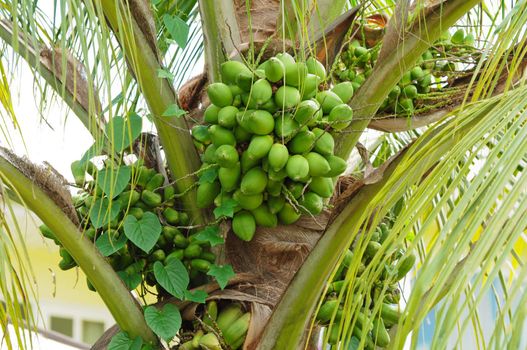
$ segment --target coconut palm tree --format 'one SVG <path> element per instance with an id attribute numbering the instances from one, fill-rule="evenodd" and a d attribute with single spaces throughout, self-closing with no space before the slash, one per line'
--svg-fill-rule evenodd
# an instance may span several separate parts
<path id="1" fill-rule="evenodd" d="M 50 169 L 36 166 L 10 152 L 7 130 L 2 126 L 4 148 L 0 152 L 0 197 L 7 208 L 2 214 L 2 277 L 0 287 L 7 306 L 0 309 L 17 327 L 23 317 L 17 303 L 27 303 L 32 292 L 28 254 L 13 242 L 23 238 L 18 227 L 6 223 L 11 201 L 18 201 L 35 213 L 49 228 L 106 303 L 119 327 L 106 334 L 95 347 L 126 348 L 157 347 L 159 337 L 179 331 L 182 319 L 203 315 L 195 291 L 200 290 L 217 299 L 241 301 L 252 316 L 243 345 L 248 349 L 290 349 L 316 347 L 320 333 L 324 341 L 343 348 L 380 346 L 377 335 L 367 326 L 355 327 L 360 322 L 376 325 L 392 286 L 379 282 L 393 277 L 411 254 L 419 255 L 411 277 L 390 332 L 389 347 L 417 346 L 420 327 L 431 310 L 436 310 L 436 322 L 431 343 L 433 347 L 464 346 L 463 335 L 471 331 L 479 348 L 520 348 L 525 321 L 525 269 L 526 187 L 525 158 L 527 147 L 525 122 L 527 94 L 523 81 L 527 2 L 461 0 L 413 1 L 316 1 L 68 0 L 53 3 L 26 0 L 0 2 L 2 53 L 13 58 L 2 62 L 1 96 L 3 123 L 17 124 L 8 77 L 22 57 L 30 66 L 44 101 L 54 96 L 64 102 L 93 135 L 94 144 L 82 157 L 81 162 L 102 154 L 112 182 L 105 194 L 111 199 L 119 186 L 123 153 L 135 154 L 175 186 L 176 207 L 190 217 L 183 229 L 193 232 L 216 227 L 206 232 L 221 243 L 214 247 L 218 272 L 194 286 L 192 292 L 171 299 L 161 293 L 159 309 L 143 309 L 97 246 L 87 238 L 64 179 Z M 218 205 L 223 214 L 215 215 L 212 208 L 200 209 L 195 190 L 209 168 L 201 166 L 200 143 L 192 140 L 191 128 L 202 123 L 209 101 L 205 92 L 208 85 L 222 80 L 222 63 L 237 59 L 255 72 L 262 61 L 281 52 L 290 52 L 300 63 L 315 56 L 329 73 L 319 88 L 330 89 L 340 81 L 350 62 L 360 61 L 355 44 L 376 56 L 353 90 L 348 104 L 353 111 L 352 123 L 335 134 L 335 155 L 348 160 L 350 174 L 339 178 L 332 198 L 321 215 L 306 216 L 296 223 L 269 228 L 259 227 L 252 241 L 241 240 L 230 229 L 233 207 Z M 432 92 L 423 87 L 409 108 L 409 89 L 389 109 L 390 94 L 413 68 L 422 64 L 432 47 L 444 73 L 434 76 Z M 339 275 L 345 286 L 330 296 L 339 306 L 324 324 L 314 317 L 322 308 Z M 492 291 L 498 305 L 495 321 L 482 320 L 479 307 L 484 295 Z M 189 73 L 203 55 L 205 70 L 193 78 Z M 141 134 L 141 125 L 152 123 L 157 135 Z M 382 225 L 386 225 L 381 243 L 371 244 Z M 493 322 L 491 335 L 483 332 L 485 322 Z M 111 201 L 99 211 L 111 213 Z M 177 286 L 177 273 L 166 282 Z M 369 310 L 365 320 L 359 320 L 363 308 Z M 163 306 L 176 304 L 178 312 Z M 230 276 L 229 264 L 237 274 Z"/>

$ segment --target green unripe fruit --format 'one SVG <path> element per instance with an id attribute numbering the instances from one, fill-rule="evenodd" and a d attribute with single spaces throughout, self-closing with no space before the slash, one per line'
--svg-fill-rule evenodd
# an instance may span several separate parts
<path id="1" fill-rule="evenodd" d="M 204 259 L 212 263 L 214 263 L 215 259 L 216 259 L 216 255 L 214 253 L 206 251 L 204 251 L 200 256 L 201 259 Z"/>
<path id="2" fill-rule="evenodd" d="M 463 29 L 459 29 L 452 35 L 451 40 L 452 44 L 459 45 L 463 44 L 465 39 L 465 34 Z"/>
<path id="3" fill-rule="evenodd" d="M 255 110 L 259 107 L 256 101 L 253 96 L 249 93 L 243 93 L 241 96 L 242 103 L 249 109 Z"/>
<path id="4" fill-rule="evenodd" d="M 228 85 L 230 89 L 233 96 L 233 106 L 237 106 L 237 103 L 241 102 L 241 100 L 240 100 L 237 102 L 236 99 L 241 97 L 238 95 L 240 95 L 244 92 L 237 85 L 231 84 L 232 85 Z"/>
<path id="5" fill-rule="evenodd" d="M 232 222 L 232 228 L 234 233 L 242 240 L 246 241 L 250 241 L 253 237 L 255 233 L 256 229 L 256 223 L 254 218 L 252 214 L 246 211 L 240 211 L 234 215 Z"/>
<path id="6" fill-rule="evenodd" d="M 85 180 L 86 166 L 82 165 L 80 161 L 74 161 L 73 163 L 72 161 L 70 168 L 75 182 L 78 186 L 82 186 L 84 184 Z"/>
<path id="7" fill-rule="evenodd" d="M 295 69 L 296 63 L 295 59 L 289 54 L 285 52 L 283 53 L 278 53 L 276 56 L 276 58 L 280 60 L 283 63 L 285 71 L 286 73 L 288 70 L 292 70 Z"/>
<path id="8" fill-rule="evenodd" d="M 162 233 L 166 240 L 169 241 L 173 241 L 176 235 L 181 232 L 176 228 L 171 226 L 163 226 L 163 228 Z"/>
<path id="9" fill-rule="evenodd" d="M 401 88 L 397 85 L 393 87 L 388 96 L 391 100 L 397 99 L 401 92 Z"/>
<path id="10" fill-rule="evenodd" d="M 314 151 L 323 155 L 329 155 L 333 154 L 334 150 L 335 143 L 332 135 L 324 130 L 315 127 L 312 131 L 315 135 L 315 140 Z"/>
<path id="11" fill-rule="evenodd" d="M 190 244 L 185 248 L 184 253 L 185 258 L 192 259 L 197 258 L 201 255 L 202 251 L 202 247 L 197 243 L 195 242 Z"/>
<path id="12" fill-rule="evenodd" d="M 152 208 L 159 206 L 162 202 L 162 197 L 160 194 L 147 190 L 143 190 L 141 194 L 141 200 L 148 206 Z"/>
<path id="13" fill-rule="evenodd" d="M 315 144 L 316 136 L 313 132 L 309 131 L 301 131 L 287 144 L 290 153 L 295 154 L 302 154 L 308 152 L 313 148 Z"/>
<path id="14" fill-rule="evenodd" d="M 145 187 L 146 190 L 153 191 L 157 189 L 163 185 L 165 180 L 164 176 L 162 174 L 158 173 L 157 173 L 149 180 Z"/>
<path id="15" fill-rule="evenodd" d="M 353 117 L 353 112 L 350 106 L 346 104 L 341 104 L 334 107 L 331 111 L 328 117 L 328 121 L 330 122 L 333 129 L 338 130 L 342 130 L 346 128 L 350 124 Z"/>
<path id="16" fill-rule="evenodd" d="M 347 164 L 345 160 L 337 156 L 332 155 L 328 155 L 326 159 L 330 167 L 330 171 L 324 176 L 329 177 L 335 177 L 340 175 L 345 172 L 347 168 Z"/>
<path id="17" fill-rule="evenodd" d="M 163 211 L 163 215 L 168 223 L 175 225 L 176 224 L 179 222 L 179 213 L 175 210 L 171 208 L 167 208 Z"/>
<path id="18" fill-rule="evenodd" d="M 364 47 L 360 46 L 358 46 L 354 48 L 353 52 L 354 56 L 358 58 L 367 54 L 368 53 L 368 49 Z"/>
<path id="19" fill-rule="evenodd" d="M 207 93 L 210 100 L 213 104 L 220 107 L 224 107 L 232 104 L 233 100 L 233 96 L 231 90 L 226 84 L 222 83 L 211 83 L 207 88 Z"/>
<path id="20" fill-rule="evenodd" d="M 245 173 L 259 164 L 259 160 L 258 159 L 254 159 L 250 157 L 248 152 L 246 151 L 242 153 L 242 154 L 240 162 L 241 166 L 242 173 Z"/>
<path id="21" fill-rule="evenodd" d="M 267 175 L 262 169 L 258 168 L 253 168 L 247 172 L 243 177 L 241 181 L 240 189 L 243 194 L 248 195 L 252 195 L 262 193 L 265 189 L 268 180 Z"/>
<path id="22" fill-rule="evenodd" d="M 211 124 L 216 124 L 218 121 L 218 114 L 221 109 L 221 107 L 219 107 L 213 104 L 210 104 L 206 109 L 204 113 L 204 121 Z"/>
<path id="23" fill-rule="evenodd" d="M 336 311 L 339 306 L 339 301 L 336 299 L 332 299 L 324 302 L 320 308 L 316 316 L 317 322 L 318 320 L 321 324 L 325 324 L 328 323 L 333 316 L 336 312 Z"/>
<path id="24" fill-rule="evenodd" d="M 161 262 L 165 260 L 166 256 L 165 252 L 161 249 L 160 249 L 153 251 L 148 258 L 148 260 L 152 262 L 157 261 L 161 261 Z"/>
<path id="25" fill-rule="evenodd" d="M 266 204 L 262 204 L 262 205 L 255 209 L 250 213 L 252 213 L 255 220 L 257 226 L 268 227 L 276 227 L 278 222 L 278 220 L 276 214 L 272 213 L 271 212 Z"/>
<path id="26" fill-rule="evenodd" d="M 234 135 L 237 142 L 238 143 L 248 142 L 251 138 L 251 133 L 247 131 L 242 127 L 241 126 L 237 126 L 234 130 Z"/>
<path id="27" fill-rule="evenodd" d="M 282 209 L 285 204 L 285 198 L 281 195 L 277 196 L 270 196 L 267 201 L 267 203 L 269 210 L 272 214 L 276 214 L 277 213 Z"/>
<path id="28" fill-rule="evenodd" d="M 331 169 L 329 164 L 327 160 L 323 156 L 318 153 L 314 152 L 310 152 L 304 156 L 307 160 L 309 165 L 309 175 L 316 177 L 321 176 L 325 176 L 329 173 Z"/>
<path id="29" fill-rule="evenodd" d="M 332 196 L 334 187 L 332 179 L 328 177 L 314 177 L 309 185 L 309 189 L 313 192 L 324 198 L 329 198 Z"/>
<path id="30" fill-rule="evenodd" d="M 307 210 L 310 214 L 315 215 L 317 215 L 321 213 L 324 207 L 324 202 L 322 198 L 318 195 L 312 192 L 308 192 L 303 195 L 303 197 L 299 200 L 299 204 Z"/>
<path id="31" fill-rule="evenodd" d="M 309 175 L 309 164 L 306 158 L 300 155 L 294 155 L 289 157 L 286 166 L 286 170 L 288 177 L 295 181 L 297 181 Z"/>
<path id="32" fill-rule="evenodd" d="M 318 101 L 321 106 L 324 113 L 325 114 L 329 114 L 333 108 L 339 105 L 343 104 L 343 102 L 338 95 L 331 91 L 325 91 L 319 92 L 316 96 L 317 101 Z"/>
<path id="33" fill-rule="evenodd" d="M 198 208 L 205 208 L 209 207 L 213 204 L 215 197 L 219 194 L 221 189 L 219 181 L 215 181 L 211 183 L 206 182 L 199 185 L 197 191 L 197 200 L 196 204 Z"/>
<path id="34" fill-rule="evenodd" d="M 387 327 L 391 327 L 393 325 L 397 324 L 401 315 L 400 312 L 391 306 L 387 304 L 383 303 L 381 306 L 380 313 L 382 319 L 383 319 L 384 323 Z"/>
<path id="35" fill-rule="evenodd" d="M 260 159 L 266 157 L 271 149 L 273 145 L 273 137 L 270 135 L 264 135 L 260 136 L 254 136 L 251 141 L 246 151 L 249 157 L 253 159 Z"/>
<path id="36" fill-rule="evenodd" d="M 355 81 L 350 82 L 352 83 L 353 88 L 354 92 L 358 91 L 361 86 L 361 84 Z"/>
<path id="37" fill-rule="evenodd" d="M 353 95 L 354 92 L 352 83 L 348 81 L 344 82 L 342 82 L 334 86 L 331 91 L 337 95 L 343 102 L 347 104 L 351 99 Z"/>
<path id="38" fill-rule="evenodd" d="M 287 148 L 284 144 L 276 143 L 271 146 L 268 156 L 269 164 L 270 168 L 276 172 L 280 171 L 287 163 L 289 157 L 289 153 Z"/>
<path id="39" fill-rule="evenodd" d="M 472 33 L 468 33 L 465 37 L 464 40 L 464 44 L 468 46 L 474 46 L 475 42 L 475 39 L 473 34 Z"/>
<path id="40" fill-rule="evenodd" d="M 295 223 L 300 218 L 301 214 L 296 211 L 290 204 L 286 202 L 283 207 L 278 213 L 278 217 L 279 221 L 283 224 L 288 225 Z"/>
<path id="41" fill-rule="evenodd" d="M 225 144 L 218 147 L 215 152 L 217 164 L 221 167 L 228 168 L 234 167 L 239 161 L 239 157 L 238 152 L 235 147 Z"/>
<path id="42" fill-rule="evenodd" d="M 289 182 L 287 185 L 287 189 L 289 192 L 288 196 L 289 195 L 291 195 L 294 197 L 293 198 L 297 199 L 301 197 L 303 193 L 304 189 L 304 184 L 299 182 Z"/>
<path id="43" fill-rule="evenodd" d="M 223 191 L 230 192 L 237 188 L 241 175 L 241 166 L 239 162 L 234 166 L 229 168 L 225 168 L 221 167 L 218 172 L 218 178 L 222 187 Z"/>
<path id="44" fill-rule="evenodd" d="M 236 115 L 239 111 L 237 107 L 231 106 L 226 106 L 221 109 L 218 113 L 218 124 L 225 128 L 231 129 L 235 127 L 236 125 Z"/>
<path id="45" fill-rule="evenodd" d="M 236 190 L 233 195 L 233 199 L 237 202 L 242 209 L 251 210 L 253 210 L 257 208 L 262 204 L 263 200 L 263 194 L 261 193 L 253 195 L 244 195 L 240 190 Z"/>
<path id="46" fill-rule="evenodd" d="M 237 75 L 241 72 L 246 72 L 247 74 L 251 74 L 250 70 L 244 63 L 237 61 L 227 61 L 221 64 L 221 74 L 223 81 L 227 83 L 232 84 L 236 83 L 236 79 Z"/>
<path id="47" fill-rule="evenodd" d="M 418 93 L 417 88 L 415 85 L 407 85 L 403 90 L 403 96 L 404 96 L 409 99 L 412 99 L 416 98 Z"/>
<path id="48" fill-rule="evenodd" d="M 121 204 L 121 208 L 126 208 L 126 207 L 135 205 L 140 199 L 141 197 L 140 193 L 134 190 L 130 191 L 126 191 L 122 193 L 118 196 L 118 200 Z"/>
<path id="49" fill-rule="evenodd" d="M 179 232 L 177 232 L 173 239 L 173 242 L 176 247 L 181 248 L 185 248 L 187 247 L 189 243 L 187 239 L 184 235 Z"/>
<path id="50" fill-rule="evenodd" d="M 404 73 L 398 85 L 405 86 L 412 83 L 411 72 L 408 72 Z"/>
<path id="51" fill-rule="evenodd" d="M 419 78 L 418 83 L 421 88 L 425 88 L 430 86 L 432 83 L 432 75 L 427 71 L 425 71 L 425 75 L 420 79 Z"/>
<path id="52" fill-rule="evenodd" d="M 202 157 L 203 162 L 213 164 L 211 163 L 216 163 L 216 154 L 217 146 L 214 145 L 214 144 L 210 144 L 205 150 Z"/>
<path id="53" fill-rule="evenodd" d="M 287 114 L 278 117 L 276 120 L 274 129 L 275 135 L 281 138 L 288 138 L 298 131 L 300 127 L 298 123 L 292 118 L 291 114 L 287 113 Z"/>
<path id="54" fill-rule="evenodd" d="M 301 62 L 296 62 L 295 64 L 290 66 L 286 67 L 284 83 L 290 86 L 298 87 L 302 85 L 308 73 L 308 71 L 305 63 Z"/>
<path id="55" fill-rule="evenodd" d="M 163 188 L 163 196 L 165 203 L 174 199 L 176 194 L 176 190 L 174 187 L 174 186 L 169 185 Z"/>
<path id="56" fill-rule="evenodd" d="M 413 113 L 414 109 L 414 107 L 412 99 L 408 98 L 401 98 L 403 99 L 399 99 L 398 103 L 397 103 L 395 112 L 398 113 L 405 114 L 409 114 Z"/>
<path id="57" fill-rule="evenodd" d="M 248 127 L 248 130 L 254 134 L 259 135 L 265 135 L 270 134 L 273 130 L 275 126 L 275 122 L 273 116 L 268 112 L 264 110 L 257 110 L 252 113 L 248 115 L 248 119 L 247 123 Z"/>
<path id="58" fill-rule="evenodd" d="M 313 74 L 307 74 L 302 85 L 300 85 L 299 90 L 300 90 L 302 94 L 301 99 L 304 100 L 310 99 L 316 95 L 320 81 L 319 77 Z"/>
<path id="59" fill-rule="evenodd" d="M 318 76 L 323 82 L 326 78 L 326 71 L 324 65 L 314 57 L 309 57 L 306 61 L 306 65 L 309 73 Z"/>
<path id="60" fill-rule="evenodd" d="M 278 107 L 276 104 L 274 99 L 272 98 L 267 101 L 264 104 L 260 105 L 260 109 L 264 110 L 272 114 L 276 113 L 278 111 Z"/>
<path id="61" fill-rule="evenodd" d="M 211 141 L 210 134 L 209 136 L 208 130 L 208 126 L 204 125 L 195 125 L 191 130 L 192 135 L 194 139 L 206 145 L 210 143 Z"/>
<path id="62" fill-rule="evenodd" d="M 373 340 L 376 345 L 376 346 L 381 347 L 383 348 L 388 346 L 390 342 L 390 336 L 388 332 L 382 319 L 383 318 L 376 317 L 373 321 L 373 325 L 372 336 Z"/>
<path id="63" fill-rule="evenodd" d="M 278 196 L 280 195 L 282 190 L 283 180 L 269 180 L 267 184 L 266 191 L 266 193 L 270 196 Z"/>
<path id="64" fill-rule="evenodd" d="M 413 70 L 410 71 L 411 79 L 413 80 L 417 80 L 421 79 L 424 75 L 425 74 L 423 70 L 420 66 L 417 66 L 411 69 Z"/>
<path id="65" fill-rule="evenodd" d="M 307 125 L 313 122 L 317 122 L 322 112 L 320 105 L 314 100 L 305 100 L 300 103 L 297 108 L 294 114 L 294 119 L 301 125 Z"/>
<path id="66" fill-rule="evenodd" d="M 272 96 L 272 89 L 270 83 L 265 79 L 258 79 L 253 85 L 251 91 L 251 98 L 255 100 L 257 104 L 261 104 L 269 100 Z"/>
<path id="67" fill-rule="evenodd" d="M 289 155 L 285 161 L 284 167 L 283 167 L 278 171 L 276 171 L 272 169 L 268 169 L 268 174 L 269 180 L 273 181 L 277 181 L 279 182 L 283 180 L 287 177 L 287 173 L 285 169 L 285 164 L 286 164 L 289 157 Z"/>
<path id="68" fill-rule="evenodd" d="M 300 103 L 301 99 L 299 90 L 294 87 L 284 85 L 284 86 L 279 87 L 275 94 L 275 102 L 279 108 L 288 109 L 292 108 L 296 106 Z"/>
<path id="69" fill-rule="evenodd" d="M 379 242 L 371 241 L 367 244 L 366 248 L 365 253 L 366 256 L 371 258 L 376 255 L 380 248 L 381 248 L 381 244 Z"/>
<path id="70" fill-rule="evenodd" d="M 250 116 L 256 111 L 253 109 L 248 109 L 246 110 L 240 110 L 236 115 L 236 120 L 239 126 L 241 126 L 245 131 L 250 132 L 249 124 L 250 118 Z"/>
<path id="71" fill-rule="evenodd" d="M 251 72 L 243 71 L 238 74 L 236 78 L 236 83 L 243 91 L 248 92 L 249 92 L 254 81 L 254 76 Z"/>
<path id="72" fill-rule="evenodd" d="M 267 79 L 272 82 L 277 82 L 283 78 L 284 77 L 285 69 L 284 64 L 279 59 L 275 57 L 271 57 L 267 62 L 265 66 L 265 74 Z"/>
<path id="73" fill-rule="evenodd" d="M 412 269 L 415 264 L 416 260 L 416 256 L 415 254 L 411 254 L 407 256 L 398 264 L 397 276 L 396 274 L 396 280 L 398 281 L 405 277 L 408 272 Z"/>
<path id="74" fill-rule="evenodd" d="M 174 251 L 167 256 L 166 255 L 165 261 L 167 262 L 172 259 L 183 260 L 184 258 L 184 249 L 178 249 Z"/>
<path id="75" fill-rule="evenodd" d="M 222 192 L 219 193 L 214 200 L 214 205 L 217 207 L 221 207 L 224 202 L 230 199 L 232 199 L 232 194 L 227 192 L 222 186 Z M 221 180 L 220 183 L 221 185 Z"/>
<path id="76" fill-rule="evenodd" d="M 205 273 L 209 271 L 211 265 L 209 261 L 202 259 L 194 259 L 192 260 L 191 261 L 191 265 L 192 269 Z"/>
<path id="77" fill-rule="evenodd" d="M 236 140 L 233 133 L 229 130 L 218 125 L 211 125 L 209 128 L 209 133 L 211 137 L 212 143 L 217 147 L 227 144 L 227 145 L 236 146 Z"/>

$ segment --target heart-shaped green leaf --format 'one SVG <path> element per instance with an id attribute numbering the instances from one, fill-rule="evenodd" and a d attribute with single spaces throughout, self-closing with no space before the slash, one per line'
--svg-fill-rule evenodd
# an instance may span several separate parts
<path id="1" fill-rule="evenodd" d="M 127 241 L 127 237 L 123 234 L 119 235 L 114 231 L 106 231 L 96 240 L 95 244 L 98 249 L 103 256 L 107 257 L 121 249 L 125 245 Z"/>
<path id="2" fill-rule="evenodd" d="M 158 218 L 153 212 L 145 212 L 141 220 L 137 220 L 134 216 L 130 215 L 126 216 L 123 224 L 126 237 L 138 247 L 142 250 L 147 253 L 154 247 L 162 231 L 162 227 Z"/>
<path id="3" fill-rule="evenodd" d="M 235 274 L 231 265 L 212 265 L 207 273 L 209 275 L 214 277 L 218 283 L 221 289 L 224 289 L 228 282 L 230 278 L 232 278 Z"/>
<path id="4" fill-rule="evenodd" d="M 117 152 L 120 152 L 129 147 L 136 138 L 140 135 L 142 128 L 142 118 L 135 113 L 130 113 L 127 119 L 120 116 L 113 117 L 106 127 L 106 132 L 110 141 L 113 145 L 113 149 Z"/>
<path id="5" fill-rule="evenodd" d="M 132 290 L 136 289 L 139 284 L 141 283 L 142 279 L 140 274 L 135 272 L 131 274 L 129 274 L 125 271 L 118 271 L 117 273 L 126 286 L 127 286 L 128 290 Z"/>
<path id="6" fill-rule="evenodd" d="M 187 288 L 189 283 L 189 277 L 188 272 L 183 263 L 178 259 L 169 259 L 166 265 L 158 261 L 154 263 L 154 275 L 158 283 L 168 292 L 172 295 L 180 299 L 184 298 L 184 292 Z"/>
<path id="7" fill-rule="evenodd" d="M 201 290 L 197 290 L 193 291 L 185 290 L 184 295 L 184 299 L 192 302 L 199 303 L 205 303 L 208 295 L 205 291 Z"/>
<path id="8" fill-rule="evenodd" d="M 183 50 L 186 46 L 189 33 L 189 25 L 179 17 L 166 14 L 163 17 L 163 21 L 172 39 L 175 40 L 179 47 Z"/>
<path id="9" fill-rule="evenodd" d="M 130 181 L 131 175 L 131 168 L 128 166 L 122 166 L 114 169 L 108 168 L 100 170 L 97 175 L 97 184 L 102 190 L 109 198 L 114 198 L 121 193 L 122 193 Z"/>
<path id="10" fill-rule="evenodd" d="M 143 344 L 143 341 L 141 337 L 138 337 L 134 339 L 130 338 L 127 333 L 121 331 L 112 337 L 107 349 L 110 350 L 140 350 Z"/>
<path id="11" fill-rule="evenodd" d="M 165 304 L 161 310 L 158 309 L 154 306 L 145 307 L 144 313 L 145 319 L 148 325 L 156 335 L 167 341 L 171 340 L 177 333 L 181 326 L 182 321 L 179 309 L 174 304 Z"/>
<path id="12" fill-rule="evenodd" d="M 195 236 L 196 240 L 204 242 L 209 242 L 212 247 L 224 243 L 224 238 L 219 234 L 219 230 L 218 226 L 209 226 L 204 229 L 198 232 Z"/>
<path id="13" fill-rule="evenodd" d="M 114 219 L 116 218 L 119 213 L 120 209 L 120 204 L 117 202 L 110 202 L 109 198 L 103 197 L 105 198 L 98 198 L 94 203 L 91 209 L 89 214 L 91 223 L 96 229 L 105 226 Z"/>

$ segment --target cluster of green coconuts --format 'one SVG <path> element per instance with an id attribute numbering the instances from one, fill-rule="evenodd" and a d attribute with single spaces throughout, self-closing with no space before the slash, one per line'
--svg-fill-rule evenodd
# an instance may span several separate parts
<path id="1" fill-rule="evenodd" d="M 391 91 L 388 96 L 383 102 L 379 110 L 388 113 L 394 113 L 398 115 L 410 115 L 414 113 L 418 99 L 427 93 L 440 91 L 443 86 L 441 78 L 456 71 L 455 56 L 464 54 L 472 49 L 475 41 L 474 36 L 470 33 L 466 35 L 463 29 L 459 29 L 451 37 L 449 32 L 445 32 L 435 45 L 423 53 L 419 58 L 415 66 L 405 73 L 399 82 Z M 371 75 L 373 67 L 376 61 L 381 47 L 380 43 L 372 47 L 367 47 L 364 40 L 354 39 L 348 46 L 341 56 L 334 74 L 335 78 L 342 82 L 347 81 L 351 83 L 354 91 L 357 91 L 367 78 Z"/>
<path id="2" fill-rule="evenodd" d="M 197 125 L 191 130 L 199 150 L 202 149 L 203 168 L 216 167 L 218 177 L 212 181 L 201 181 L 197 191 L 197 204 L 202 208 L 213 206 L 220 207 L 226 200 L 234 200 L 236 204 L 232 225 L 234 233 L 241 239 L 247 241 L 252 239 L 257 226 L 274 227 L 279 223 L 287 225 L 295 222 L 303 215 L 319 215 L 332 195 L 336 178 L 346 170 L 346 161 L 334 155 L 334 139 L 332 134 L 346 128 L 352 120 L 353 111 L 347 104 L 354 93 L 349 82 L 338 84 L 327 90 L 320 90 L 320 86 L 326 79 L 325 67 L 314 58 L 308 58 L 305 62 L 297 61 L 287 53 L 280 53 L 261 64 L 254 70 L 237 61 L 226 61 L 221 67 L 222 81 L 208 85 L 207 92 L 211 103 L 204 113 L 204 125 Z"/>
<path id="3" fill-rule="evenodd" d="M 143 280 L 150 286 L 155 286 L 159 294 L 166 293 L 156 281 L 153 271 L 153 264 L 158 261 L 165 263 L 174 258 L 183 262 L 188 270 L 192 285 L 198 285 L 206 280 L 206 274 L 216 257 L 210 250 L 210 243 L 199 240 L 191 233 L 176 228 L 188 225 L 189 219 L 187 213 L 174 209 L 175 205 L 176 190 L 173 186 L 167 185 L 164 176 L 153 169 L 142 165 L 143 161 L 139 160 L 133 164 L 134 181 L 128 184 L 122 193 L 112 199 L 106 195 L 96 181 L 99 171 L 90 160 L 81 167 L 77 161 L 71 165 L 76 184 L 82 188 L 73 199 L 83 233 L 89 239 L 93 241 L 130 290 L 136 289 Z M 162 227 L 162 231 L 154 247 L 146 253 L 125 237 L 123 222 L 128 215 L 140 220 L 146 215 L 156 215 Z M 90 215 L 101 207 L 94 205 L 97 200 L 102 200 L 106 198 L 112 202 L 112 206 L 120 208 L 118 214 L 99 227 L 95 227 Z M 55 241 L 60 247 L 61 260 L 58 266 L 63 270 L 68 270 L 78 265 L 64 247 L 62 247 L 52 231 L 45 225 L 41 225 L 40 230 L 44 236 Z M 95 292 L 93 285 L 87 280 L 88 287 Z M 87 173 L 94 180 L 86 181 Z M 97 214 L 106 218 L 107 212 Z"/>
<path id="4" fill-rule="evenodd" d="M 251 313 L 244 310 L 244 306 L 237 302 L 228 302 L 223 305 L 219 304 L 215 300 L 211 300 L 205 305 L 201 319 L 201 322 L 194 322 L 194 330 L 189 337 L 183 336 L 182 343 L 178 349 L 183 350 L 222 350 L 228 348 L 234 350 L 239 349 L 244 344 L 250 323 Z"/>
<path id="5" fill-rule="evenodd" d="M 356 291 L 353 298 L 363 306 L 357 311 L 356 320 L 352 332 L 353 341 L 358 343 L 366 334 L 366 349 L 385 348 L 390 342 L 389 329 L 397 323 L 400 316 L 397 306 L 400 299 L 400 291 L 398 282 L 405 277 L 415 264 L 416 257 L 413 253 L 405 254 L 405 249 L 401 248 L 386 257 L 382 256 L 381 261 L 386 261 L 383 271 L 373 287 L 369 291 L 359 290 L 365 286 L 356 283 Z M 348 250 L 333 279 L 329 284 L 323 303 L 316 317 L 317 322 L 329 331 L 328 342 L 333 345 L 337 344 L 339 338 L 340 324 L 343 314 L 343 307 L 346 298 L 338 298 L 339 293 L 347 287 L 346 275 L 353 259 L 353 250 Z M 374 231 L 367 245 L 356 274 L 359 279 L 362 274 L 375 256 L 380 253 L 381 245 L 389 235 L 391 222 L 385 219 Z M 382 303 L 380 307 L 380 317 L 372 317 L 371 313 L 378 303 Z M 378 297 L 386 286 L 386 291 L 382 300 Z M 373 302 L 369 305 L 365 304 L 366 299 Z M 372 294 L 368 297 L 364 296 L 366 293 Z"/>

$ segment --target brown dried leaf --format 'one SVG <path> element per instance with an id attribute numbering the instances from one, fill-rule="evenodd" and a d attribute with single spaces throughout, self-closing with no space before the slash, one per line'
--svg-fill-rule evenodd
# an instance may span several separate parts
<path id="1" fill-rule="evenodd" d="M 67 188 L 67 182 L 65 178 L 47 163 L 46 166 L 39 166 L 32 163 L 28 160 L 20 157 L 4 147 L 0 147 L 0 156 L 5 159 L 26 177 L 31 180 L 34 184 L 49 196 L 55 203 L 68 217 L 74 224 L 79 225 L 79 221 L 72 200 L 71 195 Z"/>
<path id="2" fill-rule="evenodd" d="M 98 91 L 94 86 L 90 87 L 87 78 L 86 70 L 85 66 L 68 51 L 58 48 L 45 48 L 40 51 L 40 60 L 41 64 L 54 74 L 56 78 L 64 84 L 67 90 L 74 98 L 87 112 L 91 111 L 98 116 L 101 122 L 104 122 L 101 105 L 98 95 Z M 95 109 L 90 109 L 90 93 L 91 91 Z M 62 67 L 65 62 L 67 67 Z"/>

